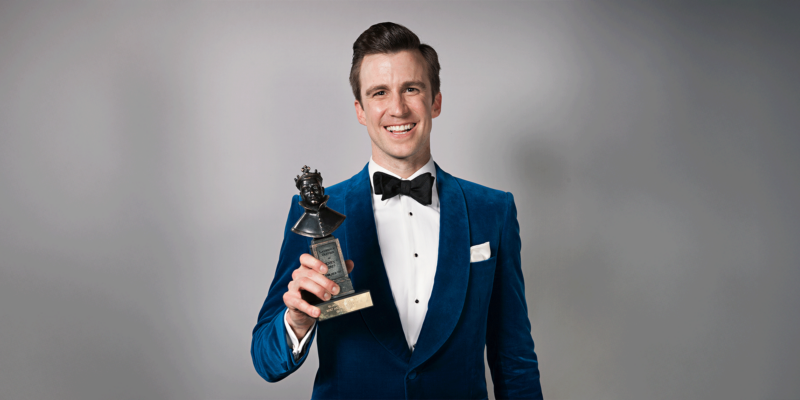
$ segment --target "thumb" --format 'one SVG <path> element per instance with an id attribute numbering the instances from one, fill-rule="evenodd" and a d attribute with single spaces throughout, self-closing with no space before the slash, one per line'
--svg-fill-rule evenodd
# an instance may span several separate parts
<path id="1" fill-rule="evenodd" d="M 345 262 L 348 275 L 350 273 L 351 273 L 354 267 L 354 262 L 351 260 L 346 260 Z"/>

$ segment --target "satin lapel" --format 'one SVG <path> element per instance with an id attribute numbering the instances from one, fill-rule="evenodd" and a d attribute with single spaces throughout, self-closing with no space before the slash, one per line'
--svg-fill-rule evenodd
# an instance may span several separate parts
<path id="1" fill-rule="evenodd" d="M 380 250 L 372 205 L 372 194 L 368 170 L 367 166 L 352 179 L 346 197 L 345 214 L 347 218 L 345 224 L 347 228 L 346 234 L 349 256 L 354 262 L 355 266 L 351 277 L 355 291 L 369 290 L 374 306 L 360 311 L 365 322 L 376 339 L 390 352 L 407 362 L 411 356 L 393 297 Z"/>
<path id="2" fill-rule="evenodd" d="M 437 187 L 440 203 L 440 226 L 438 260 L 433 289 L 426 316 L 416 345 L 410 361 L 410 368 L 415 368 L 434 354 L 451 335 L 461 315 L 466 296 L 470 266 L 469 225 L 466 203 L 462 189 L 455 178 L 443 171 L 436 164 L 437 176 Z"/>

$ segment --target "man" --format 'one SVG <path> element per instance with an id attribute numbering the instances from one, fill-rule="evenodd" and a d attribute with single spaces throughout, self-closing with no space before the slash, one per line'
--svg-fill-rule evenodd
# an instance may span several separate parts
<path id="1" fill-rule="evenodd" d="M 323 275 L 327 266 L 307 253 L 310 239 L 289 232 L 303 212 L 295 195 L 287 223 L 276 273 L 253 333 L 251 353 L 257 372 L 271 383 L 283 379 L 301 365 L 318 330 L 319 363 L 312 398 L 487 398 L 483 359 L 485 347 L 497 398 L 541 398 L 538 364 L 530 331 L 521 266 L 519 229 L 513 195 L 458 179 L 441 170 L 431 159 L 430 138 L 432 119 L 440 115 L 442 96 L 439 90 L 439 66 L 437 53 L 406 28 L 389 22 L 372 26 L 355 41 L 351 76 L 357 119 L 366 127 L 372 143 L 372 158 L 365 168 L 351 179 L 325 189 L 329 207 L 348 216 L 337 232 L 355 290 L 370 290 L 375 306 L 318 323 L 319 310 L 301 299 L 300 290 L 307 291 L 326 301 L 340 289 Z"/>

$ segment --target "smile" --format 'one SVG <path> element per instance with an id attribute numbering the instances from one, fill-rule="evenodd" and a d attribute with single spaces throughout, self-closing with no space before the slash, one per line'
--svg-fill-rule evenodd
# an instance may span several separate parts
<path id="1" fill-rule="evenodd" d="M 416 123 L 413 123 L 409 124 L 399 125 L 389 126 L 385 126 L 384 128 L 389 131 L 395 134 L 402 134 L 407 132 L 414 128 L 416 125 Z"/>

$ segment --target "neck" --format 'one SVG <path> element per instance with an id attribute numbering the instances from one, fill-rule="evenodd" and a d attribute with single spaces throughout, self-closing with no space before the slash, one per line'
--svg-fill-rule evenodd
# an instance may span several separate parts
<path id="1" fill-rule="evenodd" d="M 381 152 L 377 152 L 373 150 L 373 161 L 377 164 L 404 179 L 406 179 L 412 175 L 426 164 L 427 164 L 431 157 L 429 149 L 417 155 L 414 155 L 404 159 L 398 159 L 388 156 Z"/>

